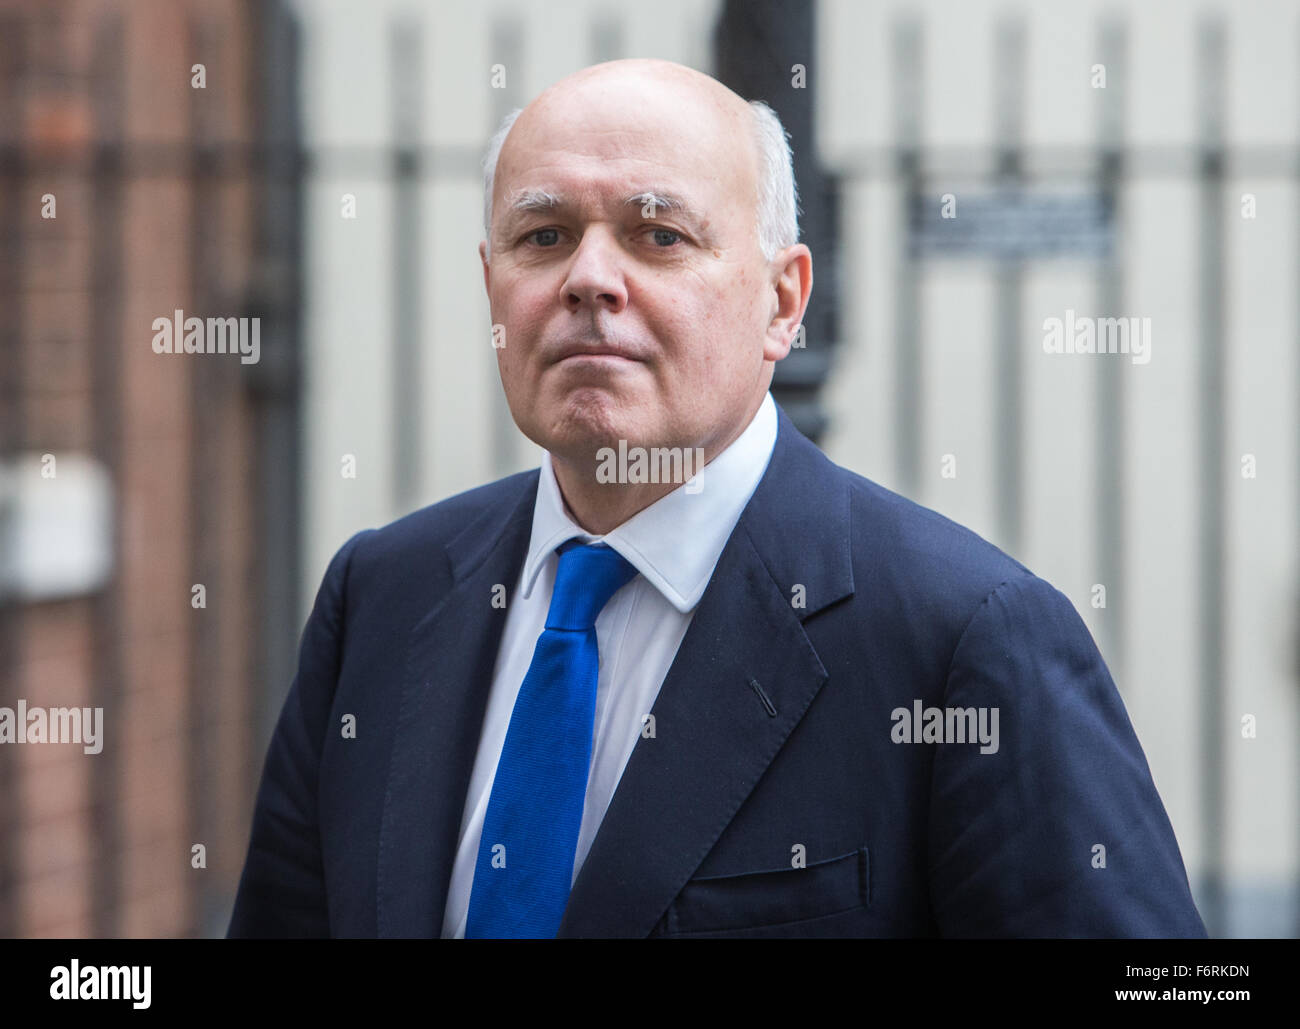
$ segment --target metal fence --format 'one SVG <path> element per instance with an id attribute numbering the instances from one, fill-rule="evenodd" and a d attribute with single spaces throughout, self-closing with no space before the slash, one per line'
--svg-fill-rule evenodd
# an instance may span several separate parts
<path id="1" fill-rule="evenodd" d="M 1101 23 L 1095 48 L 1109 78 L 1099 97 L 1095 145 L 1086 148 L 1030 146 L 1021 139 L 1021 117 L 1027 89 L 1025 24 L 1017 19 L 1003 20 L 995 36 L 999 124 L 994 142 L 987 148 L 924 147 L 919 117 L 926 80 L 922 22 L 906 18 L 896 23 L 891 44 L 895 141 L 892 146 L 859 151 L 836 162 L 842 186 L 886 180 L 898 186 L 902 232 L 895 267 L 896 357 L 894 439 L 896 472 L 902 492 L 914 497 L 921 489 L 926 398 L 924 313 L 918 291 L 929 261 L 973 258 L 991 263 L 995 280 L 995 421 L 997 541 L 1013 555 L 1020 551 L 1026 514 L 1024 452 L 1027 431 L 1022 283 L 1033 263 L 1053 259 L 1069 249 L 1092 261 L 1097 309 L 1115 315 L 1126 310 L 1125 200 L 1133 183 L 1154 178 L 1195 183 L 1199 216 L 1196 304 L 1198 373 L 1194 447 L 1200 475 L 1194 519 L 1199 605 L 1195 632 L 1197 680 L 1201 874 L 1196 898 L 1212 936 L 1229 924 L 1225 883 L 1229 834 L 1224 729 L 1235 722 L 1225 695 L 1228 600 L 1226 565 L 1230 532 L 1223 485 L 1233 469 L 1227 446 L 1225 213 L 1231 206 L 1227 178 L 1242 174 L 1300 184 L 1300 149 L 1293 146 L 1228 147 L 1223 139 L 1226 95 L 1225 26 L 1209 17 L 1197 27 L 1196 58 L 1200 143 L 1190 146 L 1136 145 L 1125 139 L 1127 26 L 1118 20 Z M 1126 491 L 1127 371 L 1120 362 L 1101 363 L 1092 400 L 1099 449 L 1092 476 L 1094 550 L 1098 561 L 1097 578 L 1121 604 L 1137 558 L 1127 536 L 1133 501 Z M 1047 238 L 975 242 L 956 236 L 946 249 L 933 217 L 953 182 L 979 182 L 1001 198 L 1026 198 L 1044 187 L 1065 182 L 1093 201 L 1084 218 L 1097 217 L 1094 225 L 1047 228 Z M 1129 646 L 1123 618 L 1098 623 L 1099 646 L 1111 667 L 1124 666 Z M 1300 439 L 1299 402 L 1290 429 Z"/>

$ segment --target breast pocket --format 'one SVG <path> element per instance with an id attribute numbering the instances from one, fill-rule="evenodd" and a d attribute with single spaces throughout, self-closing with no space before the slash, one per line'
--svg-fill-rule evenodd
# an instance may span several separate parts
<path id="1" fill-rule="evenodd" d="M 669 935 L 771 926 L 808 920 L 869 906 L 870 898 L 869 850 L 864 846 L 854 851 L 812 863 L 804 867 L 740 874 L 697 877 L 688 881 L 666 913 L 663 929 Z"/>

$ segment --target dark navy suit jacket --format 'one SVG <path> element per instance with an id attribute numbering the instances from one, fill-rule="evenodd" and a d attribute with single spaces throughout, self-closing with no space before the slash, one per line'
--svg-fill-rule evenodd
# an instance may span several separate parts
<path id="1" fill-rule="evenodd" d="M 1120 696 L 1085 625 L 1064 595 L 972 532 L 832 463 L 779 412 L 779 432 L 770 464 L 728 541 L 652 710 L 655 731 L 639 738 L 571 894 L 559 933 L 563 937 L 748 936 L 1068 937 L 1205 936 L 1175 838 Z M 465 800 L 506 612 L 490 603 L 496 584 L 515 589 L 528 544 L 539 471 L 534 469 L 464 493 L 348 540 L 330 564 L 303 635 L 299 667 L 268 752 L 229 936 L 439 936 Z M 896 742 L 894 710 L 922 707 L 998 709 L 999 749 L 985 754 L 978 742 Z M 346 715 L 355 717 L 355 739 L 342 731 Z"/>

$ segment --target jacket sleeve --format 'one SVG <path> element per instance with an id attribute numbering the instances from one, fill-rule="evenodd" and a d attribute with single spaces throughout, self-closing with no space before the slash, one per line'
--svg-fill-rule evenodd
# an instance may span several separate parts
<path id="1" fill-rule="evenodd" d="M 353 536 L 333 557 L 318 592 L 301 641 L 298 668 L 270 742 L 254 810 L 250 842 L 227 934 L 227 938 L 253 937 L 293 938 L 329 936 L 329 921 L 322 862 L 318 814 L 318 770 L 342 657 L 346 584 L 351 553 L 364 532 Z"/>
<path id="2" fill-rule="evenodd" d="M 932 906 L 942 935 L 959 937 L 1205 937 L 1206 931 L 1193 901 L 1177 842 L 1119 693 L 1084 623 L 1066 597 L 1040 578 L 1028 577 L 1004 583 L 983 600 L 955 648 L 946 684 L 946 707 L 987 709 L 989 727 L 997 725 L 996 747 L 946 742 L 936 748 L 931 789 L 929 852 Z"/>

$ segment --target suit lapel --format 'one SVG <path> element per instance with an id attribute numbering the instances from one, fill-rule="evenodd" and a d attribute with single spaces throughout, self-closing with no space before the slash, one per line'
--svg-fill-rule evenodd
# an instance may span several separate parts
<path id="1" fill-rule="evenodd" d="M 653 707 L 655 736 L 639 738 L 571 893 L 558 937 L 646 937 L 744 802 L 826 681 L 827 673 L 803 629 L 802 620 L 853 592 L 847 485 L 840 472 L 800 433 L 779 409 L 778 437 L 769 466 L 726 545 Z M 795 607 L 796 585 L 803 587 L 804 607 Z"/>
<path id="2" fill-rule="evenodd" d="M 461 820 L 507 611 L 490 605 L 496 583 L 514 591 L 528 546 L 538 475 L 536 471 L 524 479 L 525 486 L 516 504 L 487 510 L 446 546 L 454 582 L 438 604 L 419 621 L 410 633 L 406 674 L 392 750 L 379 845 L 377 897 L 378 936 L 385 937 L 424 937 L 440 935 Z"/>

